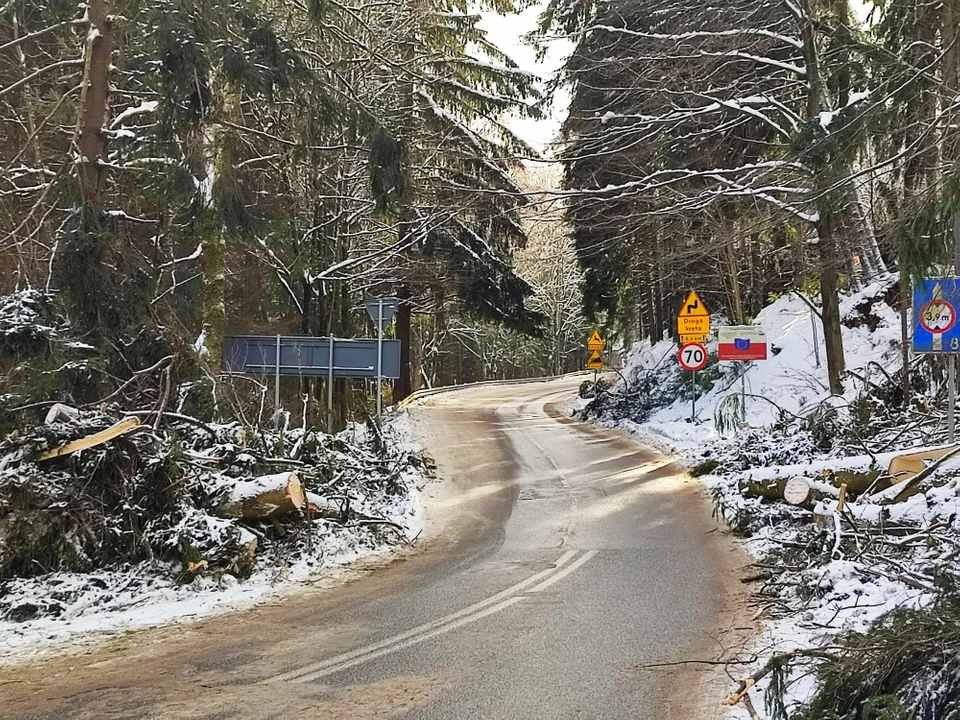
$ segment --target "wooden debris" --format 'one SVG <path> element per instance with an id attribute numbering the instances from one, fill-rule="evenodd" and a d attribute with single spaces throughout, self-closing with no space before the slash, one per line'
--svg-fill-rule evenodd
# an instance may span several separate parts
<path id="1" fill-rule="evenodd" d="M 140 421 L 135 417 L 127 417 L 107 429 L 86 437 L 68 443 L 60 447 L 45 451 L 38 456 L 38 461 L 43 461 L 67 455 L 100 445 L 129 432 L 140 426 Z"/>
<path id="2" fill-rule="evenodd" d="M 254 568 L 255 556 L 258 545 L 258 539 L 254 534 L 248 531 L 243 531 L 237 542 L 237 547 L 228 571 L 238 573 L 244 575 L 248 573 Z"/>
<path id="3" fill-rule="evenodd" d="M 197 562 L 189 562 L 187 567 L 187 571 L 189 574 L 193 574 L 197 572 L 208 568 L 208 562 L 206 559 L 202 559 Z"/>
<path id="4" fill-rule="evenodd" d="M 217 508 L 217 514 L 226 517 L 246 518 L 251 519 L 268 518 L 290 512 L 302 510 L 306 503 L 306 494 L 303 487 L 295 473 L 284 472 L 276 474 L 238 481 L 227 497 Z"/>
<path id="5" fill-rule="evenodd" d="M 344 513 L 339 503 L 320 496 L 314 493 L 307 492 L 306 497 L 310 513 L 315 517 L 333 519 L 343 519 Z"/>
<path id="6" fill-rule="evenodd" d="M 837 511 L 841 513 L 843 512 L 845 505 L 847 486 L 846 484 L 841 484 L 839 496 L 838 501 Z"/>
<path id="7" fill-rule="evenodd" d="M 901 483 L 897 486 L 902 488 L 891 501 L 895 503 L 902 502 L 913 495 L 923 492 L 923 483 L 940 467 L 949 460 L 960 453 L 960 445 L 956 445 L 949 448 L 937 458 L 928 464 L 919 472 L 910 477 L 906 482 Z"/>
<path id="8" fill-rule="evenodd" d="M 61 403 L 56 403 L 50 409 L 45 417 L 44 424 L 49 425 L 58 422 L 66 422 L 76 420 L 79 416 L 79 410 Z"/>
<path id="9" fill-rule="evenodd" d="M 822 493 L 815 489 L 813 484 L 808 478 L 802 477 L 795 477 L 787 480 L 784 486 L 783 493 L 783 500 L 789 504 L 800 507 L 809 507 L 822 497 Z"/>
<path id="10" fill-rule="evenodd" d="M 960 449 L 960 445 L 952 445 L 946 447 L 900 455 L 893 458 L 889 465 L 888 474 L 892 479 L 892 483 L 895 484 L 907 481 L 924 471 L 929 465 L 947 455 L 951 455 Z"/>

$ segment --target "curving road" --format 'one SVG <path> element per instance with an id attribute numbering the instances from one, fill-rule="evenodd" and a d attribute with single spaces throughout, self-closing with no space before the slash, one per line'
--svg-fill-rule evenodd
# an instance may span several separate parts
<path id="1" fill-rule="evenodd" d="M 522 385 L 487 386 L 426 398 L 413 411 L 416 424 L 445 481 L 430 491 L 431 536 L 420 550 L 337 589 L 315 589 L 251 610 L 178 627 L 136 633 L 81 656 L 38 661 L 35 665 L 0 670 L 0 716 L 20 718 L 369 718 L 466 719 L 587 718 L 685 720 L 720 717 L 716 695 L 695 672 L 653 672 L 640 666 L 718 654 L 718 633 L 730 624 L 731 579 L 740 558 L 710 521 L 705 493 L 664 456 L 611 432 L 569 421 L 552 404 L 574 393 L 580 379 Z"/>

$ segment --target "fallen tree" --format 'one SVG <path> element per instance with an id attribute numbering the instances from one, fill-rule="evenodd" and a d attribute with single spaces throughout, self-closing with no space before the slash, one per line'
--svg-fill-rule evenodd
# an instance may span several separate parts
<path id="1" fill-rule="evenodd" d="M 305 490 L 296 474 L 284 472 L 255 478 L 248 480 L 238 480 L 217 508 L 215 513 L 223 517 L 264 519 L 302 510 L 307 502 Z"/>
<path id="2" fill-rule="evenodd" d="M 295 555 L 310 549 L 312 535 L 326 533 L 331 526 L 351 532 L 375 533 L 385 543 L 405 539 L 404 528 L 382 510 L 411 491 L 408 477 L 417 477 L 419 457 L 363 427 L 338 437 L 307 429 L 277 430 L 200 422 L 179 414 L 163 413 L 161 422 L 153 426 L 140 423 L 134 411 L 121 419 L 103 412 L 59 408 L 46 414 L 51 422 L 19 431 L 0 441 L 0 583 L 7 579 L 36 577 L 55 571 L 83 572 L 130 563 L 158 561 L 171 563 L 185 579 L 198 574 L 249 574 L 263 552 Z"/>

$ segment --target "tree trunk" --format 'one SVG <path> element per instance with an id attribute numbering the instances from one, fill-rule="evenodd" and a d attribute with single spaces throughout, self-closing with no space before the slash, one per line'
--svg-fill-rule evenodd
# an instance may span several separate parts
<path id="1" fill-rule="evenodd" d="M 311 327 L 312 329 L 311 317 L 313 312 L 314 288 L 305 273 L 301 278 L 302 296 L 302 313 L 300 326 L 300 330 L 303 335 L 311 335 Z"/>
<path id="2" fill-rule="evenodd" d="M 199 266 L 203 276 L 202 309 L 203 320 L 202 341 L 198 348 L 202 360 L 209 372 L 216 374 L 221 367 L 223 350 L 223 341 L 226 330 L 225 294 L 226 290 L 226 243 L 219 215 L 211 209 L 212 217 L 207 220 L 207 231 L 199 261 Z"/>
<path id="3" fill-rule="evenodd" d="M 960 86 L 960 38 L 958 38 L 958 23 L 960 23 L 960 0 L 942 0 L 942 21 L 941 25 L 943 54 L 941 74 L 944 98 L 954 98 Z M 949 129 L 943 133 L 945 141 L 942 150 L 943 160 L 950 162 L 960 157 L 960 133 L 957 128 L 957 111 L 953 110 L 952 117 L 947 119 Z"/>
<path id="4" fill-rule="evenodd" d="M 739 277 L 739 270 L 733 233 L 733 228 L 726 222 L 723 226 L 725 232 L 730 231 L 730 237 L 725 239 L 724 247 L 728 280 L 730 292 L 730 307 L 734 324 L 743 325 L 745 317 L 743 307 Z"/>
<path id="5" fill-rule="evenodd" d="M 87 32 L 85 58 L 85 81 L 81 95 L 81 109 L 79 135 L 79 150 L 82 163 L 80 168 L 81 190 L 84 200 L 96 206 L 101 204 L 103 172 L 102 161 L 106 146 L 106 139 L 103 133 L 109 111 L 110 73 L 113 44 L 112 6 L 109 0 L 91 0 L 87 7 L 89 22 Z"/>
<path id="6" fill-rule="evenodd" d="M 839 308 L 838 289 L 838 263 L 836 239 L 834 230 L 835 217 L 830 211 L 824 211 L 817 223 L 818 245 L 820 256 L 820 277 L 822 308 L 822 318 L 829 383 L 831 394 L 840 395 L 843 391 L 841 378 L 845 369 Z"/>
<path id="7" fill-rule="evenodd" d="M 203 343 L 199 349 L 201 358 L 210 374 L 219 373 L 222 361 L 224 337 L 226 332 L 226 229 L 224 225 L 222 202 L 227 195 L 236 191 L 230 177 L 235 165 L 235 140 L 232 133 L 226 126 L 220 125 L 209 130 L 204 138 L 205 151 L 207 162 L 207 177 L 205 183 L 207 207 L 206 227 L 199 264 L 203 277 L 202 307 L 203 325 L 202 333 Z M 240 108 L 240 99 L 236 91 L 227 89 L 224 93 L 223 113 L 226 118 L 236 118 Z"/>
<path id="8" fill-rule="evenodd" d="M 411 357 L 410 353 L 411 341 L 411 295 L 409 290 L 405 285 L 400 287 L 398 294 L 399 303 L 395 318 L 395 328 L 396 336 L 400 341 L 400 377 L 394 382 L 393 401 L 398 402 L 409 396 L 412 392 L 411 373 Z"/>
<path id="9" fill-rule="evenodd" d="M 305 506 L 306 494 L 296 474 L 292 473 L 281 473 L 237 482 L 217 508 L 217 514 L 223 517 L 250 518 L 265 518 L 299 510 Z"/>

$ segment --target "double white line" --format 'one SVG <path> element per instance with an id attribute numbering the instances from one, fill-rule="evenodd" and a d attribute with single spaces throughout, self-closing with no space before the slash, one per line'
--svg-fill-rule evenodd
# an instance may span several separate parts
<path id="1" fill-rule="evenodd" d="M 490 616 L 524 600 L 528 594 L 540 592 L 574 572 L 593 557 L 598 551 L 588 551 L 573 560 L 579 551 L 571 550 L 563 554 L 551 567 L 537 573 L 497 594 L 452 614 L 376 643 L 261 681 L 265 683 L 288 682 L 310 682 L 356 666 L 425 641 Z"/>

